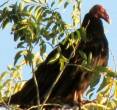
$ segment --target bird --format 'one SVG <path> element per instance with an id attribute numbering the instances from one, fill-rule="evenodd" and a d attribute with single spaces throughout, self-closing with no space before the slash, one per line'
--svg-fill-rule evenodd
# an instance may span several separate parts
<path id="1" fill-rule="evenodd" d="M 68 63 L 67 60 L 63 69 L 61 76 L 58 81 L 53 88 L 50 95 L 47 100 L 47 102 L 48 102 L 57 98 L 63 99 L 67 101 L 72 101 L 78 104 L 83 102 L 82 101 L 82 95 L 89 85 L 90 82 L 93 77 L 89 72 L 83 71 L 77 66 L 73 66 L 76 65 L 81 65 L 84 60 L 81 54 L 81 52 L 86 54 L 87 58 L 91 53 L 92 55 L 91 63 L 93 67 L 98 66 L 106 67 L 108 63 L 109 55 L 109 50 L 108 43 L 104 30 L 102 19 L 106 21 L 108 23 L 110 23 L 110 19 L 104 7 L 105 6 L 103 6 L 99 4 L 95 4 L 89 11 L 85 16 L 82 22 L 81 27 L 85 29 L 86 33 L 86 40 L 83 40 L 81 35 L 81 39 L 79 42 L 76 46 L 75 51 L 74 50 L 72 46 L 67 47 L 68 41 L 63 40 L 57 45 L 55 49 L 51 51 L 45 60 L 40 64 L 38 66 L 35 72 L 34 73 L 36 77 L 38 85 L 39 97 L 40 103 L 43 103 L 54 82 L 58 76 L 61 72 L 61 68 L 60 70 L 61 65 L 58 57 L 53 60 L 52 58 L 58 55 L 60 57 L 61 55 L 65 57 L 67 59 L 69 59 Z M 9 104 L 15 104 L 20 105 L 21 108 L 27 108 L 34 105 L 37 105 L 37 100 L 38 100 L 35 82 L 33 77 L 26 82 L 21 90 L 14 94 L 10 97 Z M 69 34 L 68 38 L 72 38 L 72 35 L 77 36 L 77 31 L 79 31 L 79 29 L 77 29 L 77 30 Z"/>

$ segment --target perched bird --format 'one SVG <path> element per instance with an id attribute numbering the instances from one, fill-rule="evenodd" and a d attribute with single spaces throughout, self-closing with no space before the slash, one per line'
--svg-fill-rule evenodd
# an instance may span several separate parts
<path id="1" fill-rule="evenodd" d="M 72 46 L 71 46 L 67 48 L 67 43 L 60 43 L 57 48 L 56 48 L 51 52 L 50 53 L 43 63 L 40 64 L 35 72 L 36 78 L 38 83 L 39 91 L 38 89 L 39 93 L 40 102 L 43 103 L 48 92 L 49 91 L 58 75 L 61 73 L 60 66 L 59 58 L 52 62 L 51 61 L 52 57 L 54 56 L 60 52 L 61 54 L 62 55 L 68 59 L 69 59 L 69 61 L 65 67 L 61 75 L 61 76 L 53 89 L 51 94 L 47 101 L 51 101 L 51 99 L 59 98 L 63 98 L 64 100 L 68 100 L 72 101 L 76 103 L 82 103 L 81 97 L 83 93 L 87 88 L 91 79 L 92 78 L 90 73 L 82 71 L 79 67 L 73 65 L 79 65 L 83 62 L 83 58 L 79 51 L 80 51 L 84 52 L 88 57 L 90 53 L 92 54 L 92 58 L 91 60 L 92 66 L 106 66 L 108 62 L 109 51 L 108 48 L 108 42 L 105 35 L 103 26 L 101 18 L 102 19 L 109 23 L 109 17 L 106 11 L 102 5 L 94 5 L 90 10 L 85 16 L 83 21 L 82 23 L 82 27 L 86 29 L 86 40 L 82 40 L 82 36 L 81 35 L 81 40 L 76 47 L 77 47 L 73 53 L 73 49 Z M 18 92 L 10 97 L 9 105 L 10 104 L 17 104 L 21 106 L 19 107 L 26 108 L 37 104 L 37 95 L 35 83 L 33 78 L 30 79 L 30 80 L 26 82 L 23 88 Z M 69 35 L 71 38 L 73 33 L 75 37 L 76 36 L 78 35 L 76 31 L 72 33 Z"/>

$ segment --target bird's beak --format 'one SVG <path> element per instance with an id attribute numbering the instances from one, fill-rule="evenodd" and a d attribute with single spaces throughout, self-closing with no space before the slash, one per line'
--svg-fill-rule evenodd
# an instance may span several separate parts
<path id="1" fill-rule="evenodd" d="M 105 16 L 104 19 L 108 24 L 111 24 L 111 18 L 110 20 L 109 16 Z"/>
<path id="2" fill-rule="evenodd" d="M 111 18 L 110 20 L 109 16 L 105 10 L 103 14 L 103 18 L 107 23 L 111 24 Z"/>
<path id="3" fill-rule="evenodd" d="M 108 19 L 107 21 L 110 25 L 111 23 L 111 19 Z"/>

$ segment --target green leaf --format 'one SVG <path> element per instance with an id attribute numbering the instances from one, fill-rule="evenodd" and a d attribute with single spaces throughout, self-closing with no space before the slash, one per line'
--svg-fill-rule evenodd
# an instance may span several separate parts
<path id="1" fill-rule="evenodd" d="M 55 3 L 55 2 L 54 0 L 51 4 L 51 7 L 53 7 Z"/>
<path id="2" fill-rule="evenodd" d="M 87 57 L 86 53 L 82 52 L 84 51 L 79 50 L 79 53 L 82 58 L 87 61 Z"/>
<path id="3" fill-rule="evenodd" d="M 11 79 L 7 79 L 4 83 L 3 86 L 6 87 L 6 85 L 7 85 L 11 82 L 13 81 Z"/>
<path id="4" fill-rule="evenodd" d="M 53 23 L 51 19 L 49 17 L 48 22 L 45 29 L 47 30 L 52 24 Z"/>
<path id="5" fill-rule="evenodd" d="M 14 60 L 14 64 L 15 66 L 17 62 L 23 54 L 25 57 L 28 53 L 28 51 L 26 50 L 22 50 L 17 53 L 16 54 Z"/>
<path id="6" fill-rule="evenodd" d="M 56 38 L 53 38 L 52 41 L 53 46 L 56 42 Z"/>
<path id="7" fill-rule="evenodd" d="M 39 3 L 39 0 L 32 0 L 33 2 L 38 3 Z"/>
<path id="8" fill-rule="evenodd" d="M 50 56 L 48 56 L 48 64 L 51 64 L 54 63 L 59 60 L 58 59 L 60 58 L 60 55 L 61 55 L 61 50 L 60 47 L 56 48 L 51 54 Z M 51 56 L 51 57 L 50 57 Z"/>
<path id="9" fill-rule="evenodd" d="M 6 19 L 3 19 L 2 28 L 4 29 L 7 25 L 9 23 L 9 19 L 8 18 L 4 18 Z"/>
<path id="10" fill-rule="evenodd" d="M 22 0 L 27 3 L 33 2 L 32 1 L 32 0 Z"/>
<path id="11" fill-rule="evenodd" d="M 13 71 L 12 70 L 14 71 L 13 65 L 8 65 L 7 67 L 9 71 Z"/>
<path id="12" fill-rule="evenodd" d="M 26 42 L 21 42 L 17 44 L 17 48 L 24 48 L 23 44 Z"/>
<path id="13" fill-rule="evenodd" d="M 35 11 L 34 11 L 36 19 L 38 19 L 38 15 L 40 12 L 41 10 L 42 12 L 41 7 L 37 6 L 35 9 Z"/>
<path id="14" fill-rule="evenodd" d="M 58 0 L 58 3 L 59 5 L 63 3 L 65 1 L 63 0 Z"/>
<path id="15" fill-rule="evenodd" d="M 16 30 L 14 30 L 15 33 L 22 30 L 27 29 L 27 25 L 23 24 L 25 25 L 20 27 Z M 23 21 L 22 23 L 24 23 Z M 26 23 L 26 22 L 25 21 L 25 23 Z"/>
<path id="16" fill-rule="evenodd" d="M 75 31 L 75 37 L 74 35 L 75 40 L 76 40 L 80 41 L 81 39 L 81 35 L 79 29 Z"/>
<path id="17" fill-rule="evenodd" d="M 114 96 L 116 99 L 117 102 L 117 82 L 116 80 L 114 85 L 115 89 L 114 92 Z"/>
<path id="18" fill-rule="evenodd" d="M 0 97 L 2 97 L 1 92 L 2 88 L 4 87 L 2 81 L 0 81 Z M 0 102 L 1 104 L 1 99 Z"/>
<path id="19" fill-rule="evenodd" d="M 87 63 L 88 64 L 90 65 L 92 60 L 92 53 L 90 52 L 88 56 Z"/>
<path id="20" fill-rule="evenodd" d="M 54 63 L 59 59 L 60 55 L 60 53 L 56 53 L 54 57 L 49 60 L 48 64 L 50 64 Z"/>
<path id="21" fill-rule="evenodd" d="M 27 50 L 27 54 L 25 55 L 24 56 L 26 62 L 28 62 L 30 66 L 31 66 L 33 62 L 32 63 L 34 56 L 34 55 L 31 51 Z"/>
<path id="22" fill-rule="evenodd" d="M 22 2 L 20 3 L 19 4 L 19 10 L 22 11 L 23 11 L 24 7 L 24 3 Z"/>
<path id="23" fill-rule="evenodd" d="M 90 87 L 92 89 L 88 89 L 90 90 L 86 93 L 88 94 L 93 91 L 95 86 L 99 83 L 101 76 L 99 73 L 90 73 L 91 75 L 91 77 L 93 77 L 90 81 Z"/>
<path id="24" fill-rule="evenodd" d="M 59 64 L 60 62 L 60 71 L 62 71 L 63 70 L 65 66 L 65 62 L 64 61 L 60 59 Z"/>
<path id="25" fill-rule="evenodd" d="M 70 4 L 66 1 L 64 4 L 64 8 L 68 8 L 66 7 Z"/>
<path id="26" fill-rule="evenodd" d="M 45 52 L 46 50 L 46 45 L 43 41 L 40 46 L 40 53 L 42 57 Z"/>
<path id="27" fill-rule="evenodd" d="M 0 81 L 4 79 L 8 74 L 8 72 L 3 72 L 0 76 Z"/>
<path id="28" fill-rule="evenodd" d="M 117 72 L 115 72 L 108 70 L 107 72 L 107 76 L 110 77 L 117 78 Z"/>
<path id="29" fill-rule="evenodd" d="M 61 54 L 61 59 L 66 63 L 68 63 L 68 59 L 62 55 Z"/>
<path id="30" fill-rule="evenodd" d="M 98 71 L 103 72 L 101 73 L 106 72 L 107 74 L 106 75 L 107 77 L 111 77 L 116 78 L 117 76 L 117 72 L 112 72 L 114 71 L 110 70 L 106 67 L 97 66 L 96 69 Z"/>
<path id="31" fill-rule="evenodd" d="M 14 60 L 14 64 L 15 66 L 17 62 L 21 56 L 22 51 L 18 51 L 20 52 L 16 53 Z"/>
<path id="32" fill-rule="evenodd" d="M 29 11 L 32 16 L 33 9 L 35 8 L 35 6 L 31 6 L 28 11 Z"/>
<path id="33" fill-rule="evenodd" d="M 59 59 L 60 67 L 60 71 L 62 71 L 63 70 L 66 63 L 68 63 L 68 59 L 62 55 L 61 55 Z"/>
<path id="34" fill-rule="evenodd" d="M 85 28 L 81 28 L 79 29 L 80 35 L 82 40 L 85 41 L 87 40 L 86 33 L 86 29 Z"/>

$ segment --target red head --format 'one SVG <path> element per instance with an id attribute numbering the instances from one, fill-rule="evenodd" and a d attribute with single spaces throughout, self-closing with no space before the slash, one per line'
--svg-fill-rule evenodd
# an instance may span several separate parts
<path id="1" fill-rule="evenodd" d="M 103 19 L 107 22 L 110 23 L 109 15 L 108 15 L 106 11 L 102 5 L 96 5 L 92 7 L 89 13 L 98 19 L 102 18 Z"/>

